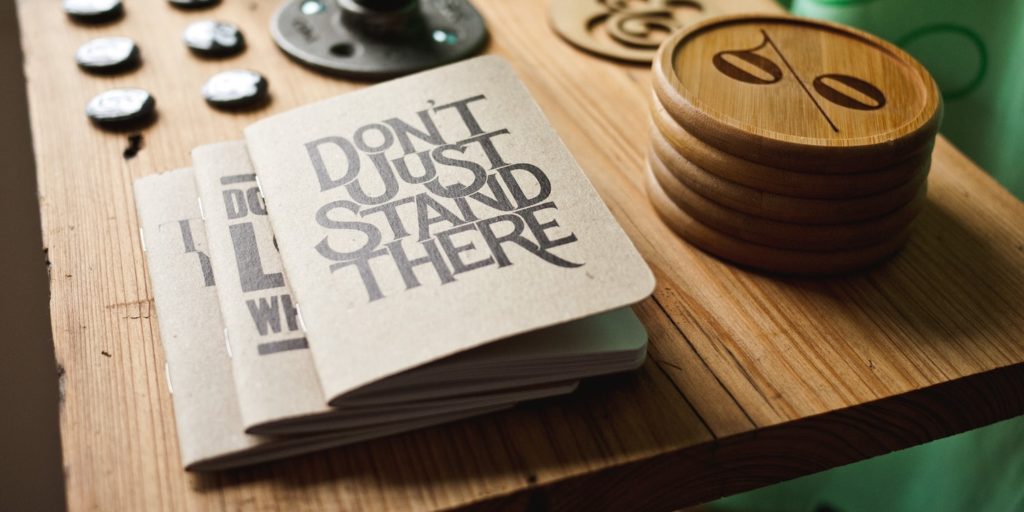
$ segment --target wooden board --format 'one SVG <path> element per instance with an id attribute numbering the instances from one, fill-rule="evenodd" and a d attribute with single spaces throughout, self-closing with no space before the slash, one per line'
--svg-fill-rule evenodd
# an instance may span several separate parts
<path id="1" fill-rule="evenodd" d="M 860 276 L 826 280 L 774 279 L 728 266 L 686 245 L 659 221 L 644 195 L 643 159 L 648 147 L 650 73 L 646 68 L 613 63 L 576 50 L 549 30 L 545 1 L 474 0 L 493 30 L 489 51 L 503 55 L 514 65 L 611 209 L 657 273 L 656 295 L 636 308 L 651 332 L 650 359 L 637 374 L 589 381 L 573 396 L 526 405 L 508 412 L 254 468 L 200 477 L 181 470 L 148 278 L 139 241 L 130 184 L 137 177 L 187 165 L 192 146 L 240 137 L 242 127 L 262 116 L 358 88 L 362 85 L 323 77 L 290 63 L 273 45 L 265 28 L 277 0 L 226 2 L 209 12 L 177 12 L 163 0 L 129 1 L 125 20 L 95 29 L 68 24 L 57 3 L 46 0 L 19 0 L 44 237 L 50 259 L 52 326 L 62 394 L 60 413 L 68 501 L 72 510 L 261 510 L 482 508 L 671 509 L 877 455 L 1023 413 L 1024 400 L 1024 207 L 945 141 L 938 141 L 927 204 L 907 248 L 887 265 Z M 157 97 L 159 121 L 145 131 L 141 151 L 125 159 L 127 136 L 93 130 L 82 111 L 90 96 L 113 85 L 139 85 Z M 231 67 L 249 67 L 267 74 L 274 100 L 265 110 L 240 115 L 213 111 L 198 94 L 209 74 Z M 73 50 L 90 37 L 117 34 L 132 36 L 141 44 L 144 67 L 124 77 L 89 77 L 74 67 Z M 249 49 L 228 61 L 197 61 L 179 40 L 188 21 L 211 16 L 233 21 L 246 32 Z M 729 10 L 777 10 L 769 0 L 726 3 Z"/>

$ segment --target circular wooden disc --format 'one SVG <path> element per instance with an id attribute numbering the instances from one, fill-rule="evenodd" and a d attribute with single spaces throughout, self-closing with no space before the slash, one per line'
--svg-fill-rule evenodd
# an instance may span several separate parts
<path id="1" fill-rule="evenodd" d="M 878 244 L 901 233 L 916 217 L 925 202 L 926 190 L 924 186 L 913 200 L 895 211 L 882 217 L 861 223 L 826 225 L 815 225 L 784 223 L 748 215 L 719 205 L 694 192 L 680 182 L 665 168 L 663 163 L 653 153 L 648 155 L 648 166 L 664 193 L 689 215 L 702 224 L 728 235 L 756 244 L 779 248 L 812 252 L 828 252 L 866 247 Z"/>
<path id="2" fill-rule="evenodd" d="M 928 173 L 923 173 L 896 187 L 875 195 L 846 199 L 813 199 L 779 195 L 748 187 L 724 179 L 700 168 L 686 159 L 656 132 L 651 138 L 654 152 L 676 178 L 692 190 L 719 204 L 751 215 L 783 222 L 807 224 L 841 224 L 873 219 L 897 210 L 912 200 L 926 181 Z"/>
<path id="3" fill-rule="evenodd" d="M 656 211 L 671 229 L 697 247 L 715 256 L 752 268 L 774 272 L 805 275 L 822 275 L 843 273 L 861 269 L 882 261 L 896 252 L 904 245 L 909 234 L 909 229 L 877 245 L 843 252 L 811 252 L 793 251 L 768 247 L 747 242 L 718 232 L 695 220 L 673 202 L 665 193 L 648 169 L 647 174 L 648 195 Z"/>
<path id="4" fill-rule="evenodd" d="M 675 122 L 655 98 L 652 113 L 654 129 L 676 150 L 686 158 L 703 169 L 724 179 L 757 189 L 788 196 L 811 198 L 850 198 L 876 194 L 896 187 L 922 173 L 928 173 L 930 162 L 930 150 L 904 161 L 877 171 L 857 173 L 827 174 L 791 171 L 761 164 L 724 152 L 710 146 L 691 134 Z"/>
<path id="5" fill-rule="evenodd" d="M 661 47 L 654 63 L 654 89 L 665 108 L 684 128 L 720 150 L 772 166 L 808 172 L 859 172 L 889 166 L 931 146 L 941 118 L 942 104 L 936 84 L 925 68 L 900 48 L 861 31 L 833 23 L 787 16 L 746 15 L 712 18 L 673 35 Z"/>
<path id="6" fill-rule="evenodd" d="M 650 63 L 655 56 L 660 44 L 673 32 L 684 26 L 706 18 L 715 12 L 714 4 L 699 0 L 651 0 L 647 1 L 605 0 L 551 0 L 548 19 L 556 32 L 566 40 L 579 48 L 598 55 L 624 61 L 638 63 Z"/>

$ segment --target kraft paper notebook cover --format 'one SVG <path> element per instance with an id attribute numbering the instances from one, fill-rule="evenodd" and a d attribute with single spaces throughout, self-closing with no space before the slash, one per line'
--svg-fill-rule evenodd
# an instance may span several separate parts
<path id="1" fill-rule="evenodd" d="M 653 291 L 654 277 L 509 66 L 498 57 L 481 57 L 382 84 L 290 111 L 249 126 L 246 140 L 325 396 L 339 406 L 360 393 L 384 396 L 380 389 L 415 388 L 415 369 L 446 358 L 497 341 L 607 312 L 642 300 Z M 476 370 L 468 379 L 486 383 L 488 374 Z M 389 385 L 388 378 L 404 372 L 404 383 Z M 528 357 L 520 376 L 532 373 Z M 557 364 L 545 368 L 550 377 Z"/>
<path id="2" fill-rule="evenodd" d="M 200 201 L 210 247 L 210 260 L 218 279 L 218 292 L 226 342 L 230 347 L 233 370 L 243 422 L 250 431 L 266 424 L 303 416 L 333 413 L 323 396 L 303 332 L 297 323 L 290 290 L 286 283 L 263 206 L 244 144 L 226 143 L 197 147 L 192 153 Z"/>
<path id="3" fill-rule="evenodd" d="M 208 258 L 205 231 L 198 207 L 194 173 L 190 168 L 135 180 L 134 187 L 142 240 L 147 260 L 167 367 L 167 378 L 171 391 L 181 459 L 186 469 L 199 471 L 216 470 L 299 454 L 428 426 L 501 409 L 494 406 L 353 430 L 340 434 L 334 433 L 286 438 L 275 438 L 244 434 L 229 357 L 224 341 L 214 277 Z M 553 393 L 567 392 L 573 388 L 570 384 L 566 389 L 548 390 Z"/>
<path id="4" fill-rule="evenodd" d="M 400 407 L 364 408 L 342 412 L 328 406 L 322 392 L 304 334 L 295 317 L 291 290 L 283 273 L 271 229 L 244 143 L 227 142 L 197 147 L 192 153 L 201 209 L 206 229 L 210 265 L 216 278 L 225 341 L 228 346 L 243 424 L 248 432 L 263 434 L 291 434 L 304 432 L 349 430 L 492 406 L 508 404 L 572 391 L 575 382 L 544 382 L 470 396 L 424 400 Z"/>

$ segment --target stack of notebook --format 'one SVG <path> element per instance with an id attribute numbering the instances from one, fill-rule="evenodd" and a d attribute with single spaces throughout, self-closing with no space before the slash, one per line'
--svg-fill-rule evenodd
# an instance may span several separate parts
<path id="1" fill-rule="evenodd" d="M 201 146 L 192 152 L 193 167 L 142 178 L 135 183 L 142 241 L 146 251 L 173 401 L 183 465 L 190 470 L 216 470 L 360 441 L 508 408 L 519 402 L 572 392 L 581 378 L 636 369 L 645 358 L 647 334 L 629 307 L 649 295 L 655 285 L 650 271 L 508 65 L 495 57 L 483 57 L 385 83 L 271 117 L 247 127 L 243 140 Z"/>

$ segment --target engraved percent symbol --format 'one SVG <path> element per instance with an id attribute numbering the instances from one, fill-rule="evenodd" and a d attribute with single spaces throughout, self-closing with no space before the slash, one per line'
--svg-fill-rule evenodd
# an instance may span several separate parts
<path id="1" fill-rule="evenodd" d="M 742 50 L 731 50 L 719 52 L 714 55 L 712 62 L 716 69 L 729 77 L 742 82 L 758 85 L 774 84 L 782 79 L 783 73 L 780 67 L 773 61 L 756 53 L 767 45 L 771 47 L 830 126 L 835 133 L 840 131 L 780 50 L 764 29 L 760 29 L 764 39 L 758 47 Z M 816 76 L 812 83 L 814 90 L 825 99 L 837 105 L 852 109 L 870 111 L 885 107 L 886 99 L 882 91 L 865 80 L 845 74 L 829 73 Z M 732 56 L 764 72 L 769 78 L 764 78 L 747 71 L 727 60 L 725 56 Z M 835 88 L 829 81 L 834 81 L 862 94 L 874 102 L 870 104 Z"/>

